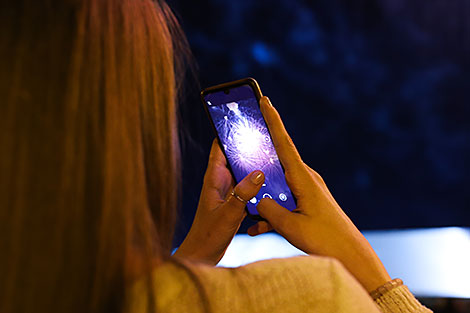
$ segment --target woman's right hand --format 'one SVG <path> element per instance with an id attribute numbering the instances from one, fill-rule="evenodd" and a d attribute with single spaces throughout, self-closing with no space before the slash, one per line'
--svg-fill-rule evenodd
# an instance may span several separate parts
<path id="1" fill-rule="evenodd" d="M 306 253 L 332 257 L 338 259 L 356 278 L 363 286 L 369 292 L 391 280 L 383 265 L 366 239 L 342 210 L 329 191 L 320 175 L 304 164 L 287 132 L 277 111 L 271 104 L 267 97 L 263 97 L 260 102 L 261 109 L 269 128 L 278 156 L 285 170 L 286 181 L 297 200 L 297 209 L 291 212 L 270 199 L 262 199 L 257 207 L 260 214 L 268 222 L 260 222 L 249 229 L 248 233 L 253 236 L 268 231 L 272 228 L 284 237 L 292 244 Z"/>

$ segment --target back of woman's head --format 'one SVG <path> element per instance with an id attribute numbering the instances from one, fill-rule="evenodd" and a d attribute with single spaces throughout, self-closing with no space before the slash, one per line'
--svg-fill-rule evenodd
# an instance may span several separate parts
<path id="1" fill-rule="evenodd" d="M 142 0 L 77 0 L 47 1 L 24 0 L 10 2 L 0 9 L 0 306 L 0 312 L 99 312 L 121 310 L 132 255 L 155 256 L 160 259 L 169 254 L 179 173 L 176 122 L 174 63 L 172 37 L 174 20 L 166 4 Z"/>

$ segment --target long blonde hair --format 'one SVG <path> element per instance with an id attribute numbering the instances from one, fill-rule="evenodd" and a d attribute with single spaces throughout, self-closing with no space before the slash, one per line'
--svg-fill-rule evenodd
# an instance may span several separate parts
<path id="1" fill-rule="evenodd" d="M 139 254 L 150 269 L 152 257 L 160 260 L 169 256 L 179 184 L 179 151 L 177 127 L 175 60 L 174 32 L 179 32 L 173 16 L 165 3 L 146 0 L 76 0 L 48 1 L 25 0 L 9 2 L 7 7 L 0 10 L 0 312 L 118 312 L 123 310 L 123 300 L 129 280 L 126 269 L 134 255 Z"/>

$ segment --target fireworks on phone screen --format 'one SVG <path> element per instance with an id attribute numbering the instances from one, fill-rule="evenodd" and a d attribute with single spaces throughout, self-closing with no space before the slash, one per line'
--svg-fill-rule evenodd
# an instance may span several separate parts
<path id="1" fill-rule="evenodd" d="M 224 149 L 235 176 L 238 181 L 242 179 L 253 170 L 261 170 L 265 175 L 265 181 L 259 193 L 248 202 L 248 209 L 251 214 L 258 214 L 256 210 L 256 204 L 263 198 L 268 197 L 273 199 L 290 210 L 295 209 L 295 203 L 285 180 L 284 173 L 280 163 L 269 133 L 255 98 L 248 99 L 216 105 L 209 105 L 209 111 L 213 119 L 215 126 Z"/>

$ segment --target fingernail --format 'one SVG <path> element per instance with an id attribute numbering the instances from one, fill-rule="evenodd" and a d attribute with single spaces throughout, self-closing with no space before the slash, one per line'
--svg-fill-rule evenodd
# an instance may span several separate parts
<path id="1" fill-rule="evenodd" d="M 256 171 L 252 173 L 250 179 L 252 183 L 256 184 L 256 185 L 261 183 L 264 179 L 264 174 L 260 171 Z"/>

